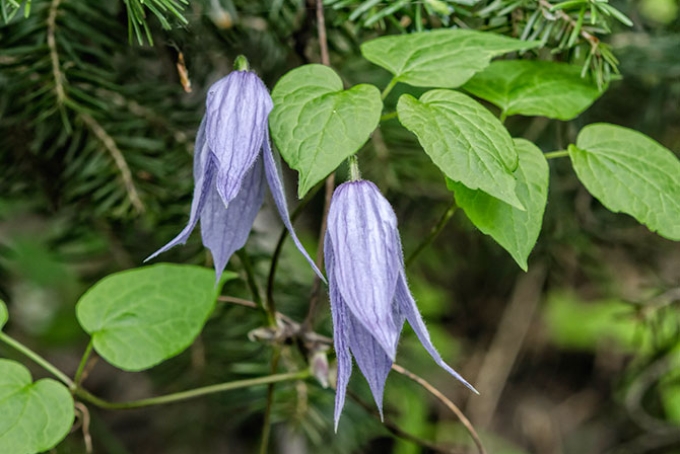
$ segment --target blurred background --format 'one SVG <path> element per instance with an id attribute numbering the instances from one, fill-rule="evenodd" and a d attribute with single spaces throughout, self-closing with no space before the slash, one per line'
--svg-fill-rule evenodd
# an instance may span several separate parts
<path id="1" fill-rule="evenodd" d="M 88 340 L 75 318 L 74 306 L 86 288 L 109 273 L 137 266 L 185 226 L 191 201 L 193 139 L 203 113 L 206 88 L 230 71 L 235 57 L 242 53 L 271 89 L 285 71 L 320 59 L 313 2 L 301 0 L 191 0 L 177 14 L 158 8 L 176 1 L 33 0 L 28 18 L 21 11 L 9 19 L 15 1 L 3 0 L 0 33 L 0 297 L 8 303 L 11 318 L 6 330 L 72 375 Z M 605 210 L 578 182 L 567 158 L 550 161 L 550 194 L 541 235 L 524 274 L 507 253 L 457 212 L 431 246 L 424 249 L 406 272 L 435 344 L 447 361 L 480 389 L 481 396 L 472 395 L 431 361 L 408 328 L 402 339 L 397 362 L 431 382 L 458 405 L 476 427 L 490 454 L 680 453 L 680 245 L 654 235 L 630 217 Z M 534 140 L 545 152 L 565 149 L 584 125 L 602 120 L 642 131 L 678 154 L 680 150 L 680 20 L 678 0 L 646 0 L 609 3 L 592 0 L 565 2 L 557 14 L 544 0 L 455 0 L 395 1 L 325 0 L 331 63 L 348 85 L 367 81 L 384 88 L 390 74 L 360 58 L 359 44 L 379 35 L 450 26 L 471 27 L 545 42 L 536 54 L 520 56 L 573 62 L 608 90 L 588 111 L 573 122 L 511 116 L 506 123 L 513 136 Z M 332 431 L 333 391 L 310 381 L 277 386 L 270 453 L 382 453 L 477 452 L 468 435 L 448 408 L 407 378 L 391 373 L 385 395 L 386 426 L 377 418 L 365 379 L 355 372 L 348 401 L 337 434 Z M 95 453 L 120 454 L 250 453 L 258 449 L 267 389 L 253 388 L 161 407 L 118 412 L 89 409 Z M 262 316 L 250 308 L 220 302 L 200 337 L 186 352 L 147 372 L 125 374 L 99 360 L 89 371 L 85 387 L 108 400 L 129 400 L 270 373 L 271 346 L 248 340 L 248 333 L 262 324 Z M 440 173 L 419 148 L 416 139 L 394 120 L 384 122 L 358 155 L 364 177 L 377 183 L 397 211 L 406 256 L 412 253 L 453 202 Z M 306 315 L 313 276 L 300 254 L 286 242 L 276 284 L 278 309 L 298 322 Z M 268 203 L 257 221 L 247 247 L 262 286 L 266 281 L 271 255 L 282 228 Z M 309 251 L 315 251 L 323 204 L 321 192 L 311 199 L 295 224 Z M 166 253 L 161 260 L 211 266 L 197 234 L 186 245 Z M 76 429 L 53 453 L 86 453 L 82 430 Z M 327 302 L 324 295 L 316 327 L 320 334 L 332 334 Z M 283 348 L 281 371 L 303 361 L 294 345 Z M 251 299 L 243 279 L 228 283 L 222 294 Z M 596 53 L 584 34 L 572 31 L 584 10 L 584 30 L 602 40 Z M 409 87 L 398 86 L 385 102 L 390 106 Z M 295 187 L 295 172 L 286 171 L 288 190 Z M 241 263 L 234 258 L 229 268 L 243 275 Z M 614 10 L 591 17 L 602 3 Z M 2 345 L 0 355 L 23 360 Z M 25 361 L 37 378 L 46 374 Z"/>

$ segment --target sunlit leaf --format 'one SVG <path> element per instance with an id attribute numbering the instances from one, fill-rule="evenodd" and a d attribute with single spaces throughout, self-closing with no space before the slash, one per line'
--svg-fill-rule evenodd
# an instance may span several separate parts
<path id="1" fill-rule="evenodd" d="M 210 269 L 186 265 L 159 264 L 125 271 L 110 275 L 98 282 L 82 296 L 76 307 L 78 320 L 83 328 L 92 336 L 95 350 L 110 363 L 124 370 L 136 371 L 149 368 L 181 352 L 191 344 L 202 329 L 207 318 L 212 311 L 221 285 L 215 285 L 214 272 Z M 236 274 L 224 272 L 222 281 L 235 278 Z"/>
<path id="2" fill-rule="evenodd" d="M 581 77 L 581 66 L 553 62 L 521 60 L 500 60 L 491 63 L 488 68 L 477 74 L 464 85 L 465 90 L 500 107 L 505 115 L 543 116 L 563 120 L 569 120 L 577 116 L 586 109 L 603 93 L 588 79 Z"/>
<path id="3" fill-rule="evenodd" d="M 517 152 L 508 131 L 488 110 L 465 94 L 449 90 L 432 90 L 424 94 L 419 100 L 407 94 L 400 96 L 397 108 L 400 122 L 417 136 L 425 151 L 446 176 L 453 180 L 461 183 L 470 189 L 479 189 L 517 208 L 525 209 L 515 193 L 515 178 L 513 174 L 518 162 Z"/>
<path id="4" fill-rule="evenodd" d="M 441 29 L 433 31 L 382 37 L 364 43 L 361 47 L 361 52 L 366 59 L 390 71 L 394 76 L 396 81 L 416 86 L 429 87 L 454 88 L 463 84 L 476 73 L 486 68 L 492 58 L 510 52 L 533 48 L 541 44 L 537 42 L 522 41 L 493 33 L 459 29 Z"/>
<path id="5" fill-rule="evenodd" d="M 591 194 L 597 198 L 605 207 L 614 212 L 622 212 L 632 216 L 651 230 L 668 239 L 680 240 L 680 161 L 671 151 L 645 135 L 630 129 L 609 124 L 601 123 L 586 126 L 578 135 L 576 146 L 569 146 L 569 154 L 578 177 Z"/>
<path id="6" fill-rule="evenodd" d="M 356 152 L 368 139 L 371 132 L 377 127 L 382 109 L 382 103 L 379 91 L 374 85 L 361 84 L 344 91 L 341 78 L 331 69 L 322 65 L 306 65 L 289 72 L 277 83 L 272 93 L 275 107 L 269 118 L 273 139 L 286 162 L 300 173 L 298 195 L 301 199 L 314 185 L 336 169 L 345 159 Z"/>
<path id="7" fill-rule="evenodd" d="M 0 359 L 0 452 L 16 454 L 32 454 L 49 450 L 67 436 L 74 419 L 74 402 L 68 389 L 62 384 L 52 379 L 43 379 L 33 382 L 30 372 L 21 364 L 10 360 Z"/>
<path id="8" fill-rule="evenodd" d="M 527 259 L 537 240 L 541 229 L 543 216 L 547 200 L 549 175 L 549 168 L 542 152 L 532 143 L 523 139 L 514 139 L 519 158 L 519 164 L 514 173 L 517 182 L 516 193 L 518 198 L 527 210 L 523 211 L 509 205 L 479 190 L 471 190 L 459 183 L 448 180 L 447 184 L 454 192 L 456 202 L 464 211 L 473 224 L 484 233 L 489 235 L 504 248 L 508 251 L 522 269 L 527 271 Z"/>

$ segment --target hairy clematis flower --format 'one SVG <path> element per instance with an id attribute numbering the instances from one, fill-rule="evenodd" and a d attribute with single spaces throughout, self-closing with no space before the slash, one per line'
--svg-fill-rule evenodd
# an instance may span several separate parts
<path id="1" fill-rule="evenodd" d="M 194 175 L 195 185 L 189 223 L 174 239 L 150 256 L 148 260 L 179 244 L 185 244 L 200 218 L 203 244 L 211 251 L 218 279 L 233 253 L 244 246 L 256 216 L 264 201 L 265 181 L 269 187 L 281 217 L 293 240 L 318 275 L 322 275 L 297 238 L 290 221 L 279 166 L 269 141 L 268 116 L 274 105 L 265 84 L 252 72 L 238 70 L 217 81 L 209 90 L 206 105 L 206 112 L 199 128 L 196 140 L 194 162 Z"/>
<path id="2" fill-rule="evenodd" d="M 405 319 L 409 323 L 427 351 L 438 364 L 473 391 L 477 392 L 469 383 L 445 363 L 431 342 L 427 329 L 407 285 L 405 275 L 402 249 L 394 211 L 375 185 L 368 181 L 361 180 L 344 183 L 337 188 L 332 198 L 325 241 L 325 256 L 329 285 L 334 331 L 334 339 L 338 368 L 335 414 L 336 429 L 344 403 L 346 390 L 352 369 L 352 355 L 367 380 L 377 405 L 382 415 L 382 402 L 385 382 L 395 358 L 398 341 Z"/>

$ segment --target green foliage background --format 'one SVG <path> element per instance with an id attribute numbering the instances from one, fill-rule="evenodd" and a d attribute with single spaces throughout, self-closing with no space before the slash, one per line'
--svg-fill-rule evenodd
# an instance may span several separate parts
<path id="1" fill-rule="evenodd" d="M 290 68 L 320 59 L 312 4 L 303 1 L 171 0 L 102 2 L 98 0 L 1 1 L 4 22 L 0 27 L 0 296 L 10 304 L 9 332 L 38 349 L 66 371 L 74 371 L 86 338 L 75 320 L 74 302 L 90 285 L 108 273 L 137 266 L 185 224 L 192 190 L 191 153 L 207 87 L 229 71 L 234 57 L 243 53 L 270 88 Z M 509 318 L 522 317 L 522 305 L 514 312 L 505 312 L 528 280 L 541 298 L 537 310 L 528 312 L 530 327 L 489 422 L 472 398 L 421 355 L 420 346 L 407 334 L 398 361 L 437 384 L 472 416 L 492 452 L 673 452 L 679 449 L 677 360 L 680 247 L 653 235 L 626 216 L 609 213 L 585 192 L 567 162 L 551 161 L 551 184 L 544 228 L 528 266 L 540 271 L 526 276 L 500 248 L 479 232 L 459 213 L 409 271 L 411 285 L 442 355 L 473 380 Z M 359 44 L 380 34 L 456 25 L 544 41 L 535 57 L 577 63 L 609 90 L 589 111 L 570 123 L 512 116 L 505 122 L 515 137 L 531 139 L 545 151 L 564 149 L 584 124 L 605 121 L 637 129 L 674 151 L 680 150 L 680 22 L 676 0 L 648 0 L 638 3 L 567 2 L 549 12 L 544 1 L 325 1 L 332 64 L 348 85 L 369 81 L 384 86 L 389 74 L 359 58 Z M 123 413 L 93 411 L 90 429 L 97 453 L 252 452 L 257 445 L 265 399 L 263 387 L 170 406 Z M 266 345 L 248 341 L 247 334 L 262 322 L 250 309 L 220 303 L 199 340 L 186 353 L 145 373 L 115 373 L 101 361 L 89 374 L 88 387 L 113 400 L 126 400 L 269 373 L 270 350 Z M 332 431 L 333 392 L 309 385 L 290 385 L 277 394 L 273 452 L 428 452 L 423 448 L 394 437 L 357 403 L 348 406 L 337 436 Z M 413 251 L 451 202 L 440 173 L 419 150 L 414 136 L 386 122 L 360 154 L 364 176 L 376 182 L 393 203 L 399 217 L 406 255 Z M 453 418 L 410 382 L 393 375 L 385 399 L 390 418 L 402 428 L 425 439 L 459 446 L 468 442 Z M 277 282 L 279 309 L 299 321 L 305 314 L 312 276 L 296 252 L 286 248 Z M 263 281 L 279 227 L 263 218 L 247 246 Z M 298 223 L 308 246 L 313 248 L 323 199 L 315 197 Z M 208 259 L 196 235 L 186 247 L 173 249 L 163 259 L 205 265 Z M 82 432 L 74 431 L 56 452 L 85 453 Z M 194 91 L 184 92 L 176 66 L 181 51 Z M 249 297 L 242 280 L 227 283 L 223 293 Z M 355 377 L 353 391 L 370 403 L 366 383 Z M 607 7 L 623 11 L 635 24 L 631 29 Z M 578 19 L 593 8 L 600 12 L 594 24 Z M 603 39 L 596 53 L 583 31 Z M 328 335 L 331 327 L 326 313 L 318 330 Z M 230 268 L 241 273 L 238 260 Z"/>

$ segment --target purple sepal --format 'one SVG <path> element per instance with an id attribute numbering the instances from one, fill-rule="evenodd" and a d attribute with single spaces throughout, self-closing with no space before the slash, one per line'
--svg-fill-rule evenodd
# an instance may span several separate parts
<path id="1" fill-rule="evenodd" d="M 225 206 L 234 199 L 241 190 L 244 177 L 258 158 L 265 138 L 268 116 L 274 105 L 266 87 L 256 74 L 248 71 L 234 71 L 214 84 L 209 90 L 206 102 L 206 134 L 208 144 L 217 161 L 218 171 L 216 185 Z"/>
<path id="2" fill-rule="evenodd" d="M 214 187 L 209 190 L 209 194 L 200 218 L 203 244 L 211 251 L 218 281 L 231 256 L 245 245 L 254 221 L 263 203 L 264 198 L 265 182 L 262 162 L 258 159 L 242 181 L 242 188 L 225 209 L 222 199 Z"/>
<path id="3" fill-rule="evenodd" d="M 283 183 L 282 175 L 279 166 L 269 142 L 269 134 L 266 130 L 265 139 L 263 146 L 263 151 L 264 165 L 266 177 L 272 196 L 281 218 L 297 248 L 303 255 L 319 278 L 325 283 L 327 282 L 323 275 L 307 252 L 297 236 L 291 223 Z"/>
<path id="4" fill-rule="evenodd" d="M 323 275 L 303 247 L 295 233 L 289 217 L 282 181 L 269 141 L 268 117 L 274 105 L 265 84 L 253 73 L 246 71 L 235 71 L 218 81 L 210 88 L 206 102 L 206 113 L 201 123 L 196 140 L 194 163 L 194 177 L 195 185 L 189 222 L 185 228 L 171 241 L 145 260 L 149 260 L 179 244 L 185 244 L 200 218 L 203 242 L 212 252 L 218 279 L 235 251 L 244 246 L 256 215 L 262 204 L 265 179 L 267 181 L 281 217 L 293 240 L 319 277 L 325 282 Z"/>
<path id="5" fill-rule="evenodd" d="M 368 383 L 382 417 L 382 406 L 385 383 L 395 357 L 397 344 L 406 319 L 434 361 L 473 391 L 477 392 L 470 384 L 444 362 L 432 343 L 429 334 L 406 283 L 402 249 L 394 211 L 373 183 L 361 180 L 345 183 L 339 186 L 334 193 L 328 219 L 328 228 L 325 240 L 325 255 L 334 328 L 334 339 L 338 365 L 338 375 L 334 418 L 336 431 L 345 400 L 346 390 L 351 373 L 353 356 Z"/>
<path id="6" fill-rule="evenodd" d="M 145 259 L 144 262 L 148 261 L 165 252 L 175 246 L 185 244 L 198 221 L 204 206 L 208 198 L 208 194 L 214 185 L 214 176 L 216 172 L 216 167 L 207 143 L 205 134 L 206 122 L 204 118 L 200 124 L 196 139 L 193 171 L 195 183 L 189 221 L 186 227 L 173 239 L 164 246 Z"/>

